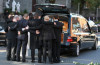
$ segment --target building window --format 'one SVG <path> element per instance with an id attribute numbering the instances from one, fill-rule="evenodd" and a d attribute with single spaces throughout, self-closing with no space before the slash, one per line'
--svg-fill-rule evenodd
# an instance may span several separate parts
<path id="1" fill-rule="evenodd" d="M 46 0 L 45 3 L 55 3 L 55 0 Z"/>

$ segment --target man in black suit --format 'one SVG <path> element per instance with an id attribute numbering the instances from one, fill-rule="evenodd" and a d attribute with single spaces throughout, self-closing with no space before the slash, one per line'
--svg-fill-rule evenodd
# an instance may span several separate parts
<path id="1" fill-rule="evenodd" d="M 17 28 L 17 22 L 16 18 L 12 17 L 11 16 L 12 23 L 11 21 L 8 25 L 8 26 L 7 30 L 8 28 L 7 36 L 8 41 L 7 50 L 7 60 L 10 60 L 15 61 L 16 59 L 16 50 L 17 42 L 16 44 L 17 40 L 17 31 L 16 26 Z"/>
<path id="2" fill-rule="evenodd" d="M 22 46 L 22 62 L 25 62 L 26 60 L 26 50 L 28 39 L 28 35 L 27 31 L 28 27 L 27 24 L 28 26 L 29 15 L 28 14 L 24 14 L 23 19 L 19 21 L 17 25 L 18 27 L 18 38 L 17 51 L 17 61 L 20 61 L 20 51 Z"/>
<path id="3" fill-rule="evenodd" d="M 61 42 L 61 38 L 62 28 L 64 24 L 61 22 L 59 22 L 58 18 L 59 19 L 58 15 L 55 15 L 54 19 L 54 23 L 55 27 L 54 25 L 54 30 L 56 38 L 53 42 L 53 62 L 55 63 L 59 63 L 60 61 L 60 52 Z"/>
<path id="4" fill-rule="evenodd" d="M 39 16 L 35 14 L 34 16 L 34 20 L 33 17 L 33 15 L 30 15 L 31 18 L 30 19 L 28 23 L 30 35 L 30 44 L 31 54 L 32 62 L 36 61 L 35 60 L 35 49 L 38 48 L 39 50 L 38 54 L 39 58 L 38 57 L 38 62 L 41 63 L 41 50 L 40 52 L 41 48 L 40 50 L 40 44 L 38 43 L 40 43 L 39 39 L 40 35 L 41 24 L 41 20 L 37 17 Z"/>
<path id="5" fill-rule="evenodd" d="M 54 25 L 54 23 L 50 21 L 50 17 L 49 16 L 45 16 L 44 19 L 42 30 L 43 38 L 43 60 L 46 64 L 46 58 L 47 54 L 46 53 L 48 49 L 48 52 L 49 62 L 52 63 L 52 40 L 55 39 L 54 27 L 53 29 Z"/>

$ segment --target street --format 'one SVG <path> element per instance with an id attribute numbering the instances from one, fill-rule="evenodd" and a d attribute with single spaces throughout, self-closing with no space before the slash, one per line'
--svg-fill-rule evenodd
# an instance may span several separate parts
<path id="1" fill-rule="evenodd" d="M 65 54 L 61 55 L 61 63 L 54 63 L 53 65 L 76 65 L 72 62 L 78 62 L 82 64 L 88 64 L 92 62 L 95 63 L 100 63 L 100 55 L 99 57 L 100 53 L 100 46 L 99 48 L 100 44 L 100 33 L 97 33 L 98 39 L 99 39 L 98 44 L 98 49 L 96 50 L 86 49 L 81 51 L 79 56 L 77 57 L 70 56 L 69 54 Z M 24 63 L 20 62 L 12 61 L 7 61 L 6 58 L 6 47 L 0 46 L 0 65 L 43 65 L 45 64 L 43 63 L 38 63 L 37 60 L 37 54 L 36 57 L 36 62 L 35 63 L 31 63 L 31 57 L 27 57 L 26 61 L 27 60 L 28 61 Z M 50 65 L 52 64 L 49 64 L 48 61 L 45 65 Z"/>

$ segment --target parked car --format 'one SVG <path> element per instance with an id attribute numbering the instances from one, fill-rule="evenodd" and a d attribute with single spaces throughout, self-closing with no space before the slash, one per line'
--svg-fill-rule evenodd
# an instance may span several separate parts
<path id="1" fill-rule="evenodd" d="M 90 27 L 92 30 L 92 32 L 97 33 L 98 31 L 98 26 L 91 20 L 88 21 Z"/>
<path id="2" fill-rule="evenodd" d="M 97 48 L 98 43 L 98 39 L 96 35 L 95 34 L 91 32 L 91 29 L 89 25 L 87 19 L 82 16 L 77 14 L 71 13 L 69 13 L 69 9 L 68 11 L 67 7 L 60 5 L 36 5 L 37 10 L 39 10 L 42 14 L 42 18 L 43 20 L 44 16 L 49 15 L 47 16 L 51 17 L 51 21 L 53 22 L 53 16 L 58 15 L 59 19 L 59 23 L 60 22 L 64 23 L 62 35 L 61 33 L 61 49 L 67 49 L 68 51 L 72 51 L 71 52 L 74 56 L 78 56 L 80 52 L 81 48 L 82 49 L 90 48 L 96 50 Z"/>
<path id="3" fill-rule="evenodd" d="M 98 32 L 100 32 L 100 24 L 97 24 L 98 28 Z"/>
<path id="4" fill-rule="evenodd" d="M 6 34 L 3 27 L 1 25 L 0 28 L 0 45 L 2 45 L 6 46 Z"/>

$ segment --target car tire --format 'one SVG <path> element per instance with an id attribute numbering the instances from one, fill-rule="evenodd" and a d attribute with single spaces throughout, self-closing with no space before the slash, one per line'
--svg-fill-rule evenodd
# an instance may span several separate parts
<path id="1" fill-rule="evenodd" d="M 93 47 L 92 46 L 92 50 L 97 50 L 98 48 L 98 44 L 97 40 L 96 40 Z"/>
<path id="2" fill-rule="evenodd" d="M 79 44 L 78 43 L 75 47 L 75 49 L 73 53 L 73 56 L 79 56 L 80 50 Z"/>

